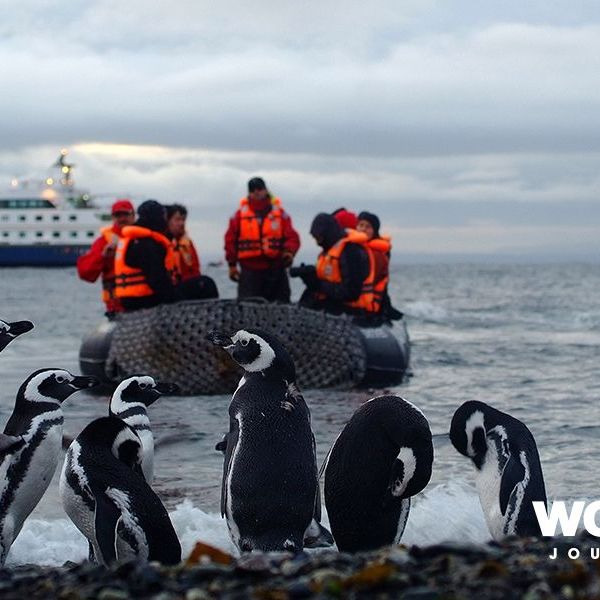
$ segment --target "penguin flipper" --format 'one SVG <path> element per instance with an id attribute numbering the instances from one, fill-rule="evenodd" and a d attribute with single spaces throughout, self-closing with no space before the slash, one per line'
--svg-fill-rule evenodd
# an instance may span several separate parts
<path id="1" fill-rule="evenodd" d="M 232 466 L 231 464 L 233 455 L 238 442 L 239 432 L 239 427 L 237 419 L 230 419 L 230 430 L 226 437 L 227 442 L 226 445 L 224 463 L 223 476 L 221 492 L 221 516 L 225 516 L 226 512 L 227 496 L 227 480 Z"/>
<path id="2" fill-rule="evenodd" d="M 107 495 L 102 493 L 100 494 L 95 494 L 95 534 L 100 553 L 99 559 L 103 564 L 108 565 L 112 562 L 116 561 L 117 557 L 116 547 L 117 545 L 117 530 L 119 522 L 121 518 L 121 512 Z"/>
<path id="3" fill-rule="evenodd" d="M 405 472 L 404 464 L 400 459 L 395 459 L 390 471 L 390 475 L 387 488 L 383 498 L 383 506 L 386 507 L 392 502 L 402 497 L 402 494 L 405 488 L 405 484 L 404 480 Z"/>
<path id="4" fill-rule="evenodd" d="M 499 495 L 499 502 L 502 515 L 506 515 L 507 509 L 511 503 L 511 499 L 515 496 L 519 485 L 524 481 L 526 474 L 525 468 L 521 461 L 512 452 L 510 457 L 505 465 L 502 473 L 500 490 Z"/>

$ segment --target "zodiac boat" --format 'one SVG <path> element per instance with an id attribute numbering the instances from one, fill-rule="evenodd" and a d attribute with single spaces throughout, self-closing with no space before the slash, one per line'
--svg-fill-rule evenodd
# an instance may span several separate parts
<path id="1" fill-rule="evenodd" d="M 225 352 L 205 339 L 208 332 L 215 330 L 231 333 L 243 328 L 260 328 L 276 334 L 291 354 L 296 366 L 298 383 L 303 388 L 385 387 L 401 383 L 409 369 L 410 348 L 408 334 L 404 318 L 395 324 L 360 322 L 347 315 L 336 316 L 294 305 L 266 303 L 262 301 L 202 300 L 181 302 L 119 315 L 115 320 L 103 322 L 83 339 L 80 350 L 80 366 L 84 374 L 100 377 L 107 387 L 113 386 L 125 376 L 144 373 L 161 380 L 177 383 L 184 395 L 231 393 L 235 389 L 240 377 L 240 370 Z"/>

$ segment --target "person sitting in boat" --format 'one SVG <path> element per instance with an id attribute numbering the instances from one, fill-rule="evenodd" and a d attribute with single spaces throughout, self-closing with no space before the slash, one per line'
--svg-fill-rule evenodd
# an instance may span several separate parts
<path id="1" fill-rule="evenodd" d="M 241 200 L 239 208 L 231 219 L 225 237 L 225 250 L 226 260 L 229 266 L 229 276 L 232 281 L 238 282 L 238 299 L 253 297 L 262 297 L 269 301 L 290 302 L 290 287 L 286 269 L 290 267 L 300 246 L 300 237 L 293 227 L 291 218 L 283 209 L 279 199 L 271 194 L 262 178 L 257 177 L 248 181 L 248 195 Z"/>
<path id="2" fill-rule="evenodd" d="M 364 316 L 370 316 L 379 312 L 380 306 L 375 302 L 373 289 L 374 269 L 374 259 L 367 245 L 367 236 L 363 233 L 350 229 L 344 230 L 333 216 L 325 213 L 320 213 L 315 218 L 311 226 L 311 234 L 322 249 L 315 266 L 303 266 L 290 270 L 291 277 L 300 277 L 307 287 L 300 300 L 300 304 L 312 308 L 323 309 L 334 314 L 347 313 Z"/>
<path id="3" fill-rule="evenodd" d="M 389 267 L 391 255 L 391 241 L 389 237 L 380 235 L 380 220 L 377 215 L 366 211 L 361 211 L 358 216 L 358 221 L 356 226 L 356 230 L 367 235 L 367 244 L 372 254 L 374 262 L 374 280 L 373 285 L 375 302 L 381 306 L 380 313 L 391 319 L 398 319 L 402 317 L 402 313 L 392 307 L 388 292 L 389 276 Z"/>
<path id="4" fill-rule="evenodd" d="M 180 204 L 166 205 L 168 227 L 167 236 L 171 241 L 175 265 L 174 279 L 177 283 L 188 280 L 192 278 L 200 276 L 200 263 L 197 251 L 193 242 L 188 235 L 186 231 L 187 208 Z"/>
<path id="5" fill-rule="evenodd" d="M 79 257 L 77 261 L 77 269 L 80 279 L 93 283 L 101 276 L 102 286 L 102 298 L 106 308 L 106 314 L 110 317 L 116 313 L 124 311 L 120 299 L 115 296 L 115 275 L 114 270 L 115 254 L 122 228 L 133 224 L 135 220 L 135 211 L 132 202 L 127 199 L 118 199 L 111 207 L 112 225 L 100 229 L 100 236 L 96 239 L 87 253 Z"/>
<path id="6" fill-rule="evenodd" d="M 147 200 L 138 207 L 138 218 L 135 225 L 123 228 L 115 258 L 115 292 L 126 311 L 153 307 L 163 303 L 175 302 L 176 298 L 175 287 L 172 282 L 171 275 L 174 263 L 170 240 L 165 235 L 167 227 L 165 207 L 155 200 Z"/>
<path id="7" fill-rule="evenodd" d="M 166 205 L 167 223 L 168 221 L 167 236 L 171 240 L 172 262 L 172 280 L 177 289 L 177 295 L 182 299 L 197 299 L 218 298 L 218 292 L 214 279 L 201 274 L 200 261 L 194 244 L 186 231 L 187 208 L 180 204 Z"/>
<path id="8" fill-rule="evenodd" d="M 344 229 L 357 229 L 358 218 L 355 212 L 350 211 L 343 207 L 342 207 L 332 212 L 332 214 L 340 226 Z"/>

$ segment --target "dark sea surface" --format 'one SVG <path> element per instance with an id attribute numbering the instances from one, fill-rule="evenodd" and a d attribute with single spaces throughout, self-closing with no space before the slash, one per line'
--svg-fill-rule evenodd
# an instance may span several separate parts
<path id="1" fill-rule="evenodd" d="M 416 499 L 404 539 L 425 542 L 446 539 L 481 541 L 488 537 L 474 489 L 472 464 L 454 451 L 446 435 L 453 412 L 464 400 L 482 400 L 524 421 L 536 436 L 550 499 L 598 499 L 600 456 L 600 379 L 597 375 L 600 356 L 600 265 L 424 265 L 396 266 L 391 291 L 394 304 L 405 312 L 412 343 L 412 377 L 393 391 L 419 406 L 428 418 L 435 436 L 436 453 L 432 480 L 424 494 Z M 77 373 L 80 338 L 103 318 L 98 287 L 78 281 L 74 269 L 22 269 L 0 269 L 0 318 L 7 320 L 31 319 L 37 328 L 10 345 L 0 356 L 0 417 L 5 422 L 12 410 L 15 394 L 24 378 L 40 367 L 63 367 Z M 226 396 L 162 398 L 149 411 L 158 445 L 155 462 L 155 487 L 169 508 L 184 543 L 200 536 L 229 549 L 225 525 L 218 515 L 222 456 L 213 450 L 228 425 Z M 83 539 L 66 519 L 59 501 L 56 478 L 13 548 L 9 562 L 29 561 L 36 538 L 49 539 L 44 555 L 48 563 L 77 559 L 85 550 Z M 320 462 L 353 410 L 377 392 L 357 391 L 303 390 L 311 410 Z M 107 413 L 107 399 L 77 394 L 64 403 L 66 434 L 74 437 L 92 419 Z M 217 280 L 223 297 L 233 297 L 234 289 L 223 268 L 206 271 Z M 73 556 L 63 556 L 73 544 L 79 544 Z"/>

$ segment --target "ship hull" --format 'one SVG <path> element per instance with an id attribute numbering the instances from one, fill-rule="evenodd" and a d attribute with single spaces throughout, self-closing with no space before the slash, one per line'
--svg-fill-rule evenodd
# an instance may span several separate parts
<path id="1" fill-rule="evenodd" d="M 47 267 L 56 266 L 75 266 L 77 258 L 89 250 L 90 246 L 63 244 L 55 245 L 22 245 L 0 246 L 0 267 L 40 266 Z"/>

